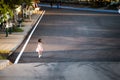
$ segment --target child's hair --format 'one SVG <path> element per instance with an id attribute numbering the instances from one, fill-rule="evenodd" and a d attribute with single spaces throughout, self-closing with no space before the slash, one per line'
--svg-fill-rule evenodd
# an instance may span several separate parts
<path id="1" fill-rule="evenodd" d="M 40 39 L 38 39 L 38 42 L 42 42 L 42 40 Z"/>

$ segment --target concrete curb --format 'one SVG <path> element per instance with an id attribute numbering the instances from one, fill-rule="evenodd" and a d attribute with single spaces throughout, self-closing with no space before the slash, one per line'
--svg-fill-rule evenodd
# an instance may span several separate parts
<path id="1" fill-rule="evenodd" d="M 89 8 L 80 8 L 67 6 L 60 6 L 60 8 L 65 9 L 80 10 L 86 11 L 90 11 L 99 12 L 105 13 L 103 12 L 108 13 L 118 13 L 118 11 L 116 10 L 107 10 L 101 9 Z M 50 5 L 46 4 L 38 4 L 39 6 L 46 7 L 52 7 Z M 57 8 L 57 6 L 55 5 L 51 8 Z"/>

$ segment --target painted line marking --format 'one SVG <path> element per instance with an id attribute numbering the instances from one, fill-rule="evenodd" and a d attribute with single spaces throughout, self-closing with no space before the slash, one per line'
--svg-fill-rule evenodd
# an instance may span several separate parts
<path id="1" fill-rule="evenodd" d="M 45 13 L 45 11 L 43 11 L 41 16 L 33 29 L 28 37 L 28 38 L 20 52 L 15 61 L 14 64 L 16 64 L 20 61 L 19 60 L 21 57 L 29 41 L 33 33 L 37 27 L 38 23 L 40 22 L 42 18 Z"/>

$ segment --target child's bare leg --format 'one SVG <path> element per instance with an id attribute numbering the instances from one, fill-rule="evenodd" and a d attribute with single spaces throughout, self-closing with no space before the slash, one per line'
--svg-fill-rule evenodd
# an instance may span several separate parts
<path id="1" fill-rule="evenodd" d="M 39 59 L 40 58 L 42 54 L 41 50 L 40 52 L 38 52 L 39 57 L 38 55 Z"/>
<path id="2" fill-rule="evenodd" d="M 40 55 L 42 55 L 42 51 L 40 51 Z"/>
<path id="3" fill-rule="evenodd" d="M 39 51 L 38 54 L 39 55 L 41 55 Z"/>

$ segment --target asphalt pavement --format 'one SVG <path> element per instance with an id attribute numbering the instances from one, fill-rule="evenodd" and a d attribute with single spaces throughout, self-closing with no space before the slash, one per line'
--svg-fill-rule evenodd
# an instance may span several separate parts
<path id="1" fill-rule="evenodd" d="M 119 43 L 120 37 L 120 33 L 119 29 L 120 29 L 119 25 L 120 25 L 119 21 L 120 19 L 119 14 L 103 13 L 88 11 L 79 11 L 73 10 L 59 9 L 43 8 L 47 11 L 46 12 L 38 26 L 32 36 L 19 62 L 22 63 L 41 62 L 70 62 L 89 61 L 120 61 L 120 57 L 119 52 L 120 54 L 120 41 Z M 44 49 L 43 56 L 39 59 L 37 54 L 35 51 L 37 44 L 37 40 L 40 38 L 42 38 L 44 44 L 43 45 Z M 16 50 L 15 54 L 11 55 L 9 59 L 13 61 L 13 63 L 16 56 L 20 51 L 22 47 L 22 46 Z"/>

